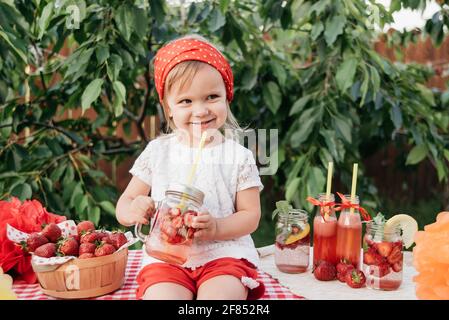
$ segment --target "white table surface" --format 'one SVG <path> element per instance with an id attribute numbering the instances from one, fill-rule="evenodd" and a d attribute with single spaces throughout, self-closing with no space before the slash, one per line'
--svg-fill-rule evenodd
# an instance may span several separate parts
<path id="1" fill-rule="evenodd" d="M 307 299 L 332 300 L 416 300 L 415 285 L 412 279 L 418 273 L 412 264 L 412 252 L 404 252 L 403 279 L 401 286 L 397 290 L 391 291 L 385 291 L 365 288 L 354 289 L 345 284 L 337 280 L 333 281 L 318 281 L 312 273 L 312 267 L 310 262 L 307 272 L 296 274 L 284 273 L 278 270 L 274 262 L 274 245 L 258 248 L 260 256 L 260 263 L 259 268 L 269 274 L 280 282 L 280 284 L 288 288 L 294 293 Z M 313 261 L 313 248 L 311 248 L 310 257 L 310 261 Z"/>

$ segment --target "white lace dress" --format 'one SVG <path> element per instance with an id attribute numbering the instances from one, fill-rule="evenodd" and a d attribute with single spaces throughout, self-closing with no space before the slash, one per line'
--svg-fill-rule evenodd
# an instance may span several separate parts
<path id="1" fill-rule="evenodd" d="M 200 161 L 197 167 L 193 185 L 205 194 L 203 205 L 215 218 L 223 218 L 233 214 L 235 210 L 236 192 L 253 187 L 258 187 L 260 192 L 263 188 L 259 174 L 252 152 L 233 140 L 225 139 L 223 143 L 210 147 L 203 148 Z M 149 142 L 146 148 L 136 160 L 129 173 L 151 186 L 151 197 L 156 201 L 161 201 L 164 197 L 169 184 L 174 182 L 182 183 L 186 182 L 192 164 L 199 149 L 189 147 L 179 143 L 176 136 L 172 135 L 160 137 Z M 259 264 L 259 258 L 250 234 L 236 239 L 223 241 L 195 241 L 188 259 L 183 266 L 194 269 L 218 258 L 230 257 L 239 259 L 244 258 L 256 266 Z M 144 249 L 144 256 L 142 266 L 161 261 L 147 255 Z"/>

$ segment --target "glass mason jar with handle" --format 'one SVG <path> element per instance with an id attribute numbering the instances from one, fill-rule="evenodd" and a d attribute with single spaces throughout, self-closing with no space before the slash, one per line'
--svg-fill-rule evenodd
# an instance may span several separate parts
<path id="1" fill-rule="evenodd" d="M 198 213 L 203 203 L 204 197 L 204 193 L 194 187 L 182 184 L 171 184 L 165 194 L 165 198 L 161 201 L 156 203 L 156 211 L 151 222 L 150 232 L 147 236 L 141 232 L 142 224 L 136 224 L 135 229 L 136 237 L 144 243 L 146 252 L 151 256 L 155 258 L 169 263 L 180 264 L 184 264 L 187 260 L 193 241 L 193 237 L 195 230 L 192 226 L 193 219 Z"/>
<path id="2" fill-rule="evenodd" d="M 400 226 L 390 231 L 385 231 L 384 225 L 375 223 L 373 220 L 366 224 L 366 231 L 363 240 L 363 247 L 364 251 L 363 258 L 363 270 L 366 276 L 366 284 L 368 288 L 384 290 L 388 291 L 398 289 L 402 283 L 403 265 L 403 255 L 402 251 L 403 245 Z"/>
<path id="3" fill-rule="evenodd" d="M 276 237 L 274 255 L 276 267 L 281 271 L 288 273 L 299 273 L 304 272 L 307 270 L 309 263 L 310 239 L 310 226 L 308 220 L 308 215 L 306 211 L 298 209 L 291 209 L 286 212 L 279 212 L 276 227 Z"/>

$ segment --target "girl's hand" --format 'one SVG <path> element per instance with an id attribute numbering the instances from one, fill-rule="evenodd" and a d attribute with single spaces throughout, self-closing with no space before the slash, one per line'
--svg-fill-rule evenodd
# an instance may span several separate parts
<path id="1" fill-rule="evenodd" d="M 143 224 L 149 224 L 148 218 L 154 216 L 155 206 L 154 202 L 151 197 L 139 195 L 131 202 L 129 216 L 129 220 L 133 225 L 138 223 Z"/>
<path id="2" fill-rule="evenodd" d="M 202 212 L 199 212 L 197 216 L 193 220 L 192 227 L 198 229 L 194 234 L 194 237 L 201 240 L 214 240 L 217 234 L 217 223 L 218 223 L 217 219 L 210 215 L 210 213 L 206 210 Z"/>

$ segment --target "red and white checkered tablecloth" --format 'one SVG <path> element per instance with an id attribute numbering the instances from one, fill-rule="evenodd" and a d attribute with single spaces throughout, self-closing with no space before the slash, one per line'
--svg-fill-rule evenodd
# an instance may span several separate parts
<path id="1" fill-rule="evenodd" d="M 137 286 L 136 278 L 140 268 L 142 254 L 142 250 L 129 250 L 128 261 L 125 276 L 125 282 L 121 288 L 110 294 L 94 298 L 94 300 L 132 300 L 136 299 L 135 294 Z M 303 297 L 296 295 L 284 287 L 280 285 L 278 281 L 274 279 L 268 274 L 260 270 L 257 278 L 265 284 L 266 289 L 265 293 L 261 300 L 290 300 L 305 299 Z M 19 300 L 56 300 L 56 298 L 45 295 L 40 289 L 39 284 L 21 284 L 15 283 L 13 285 L 13 289 Z"/>

